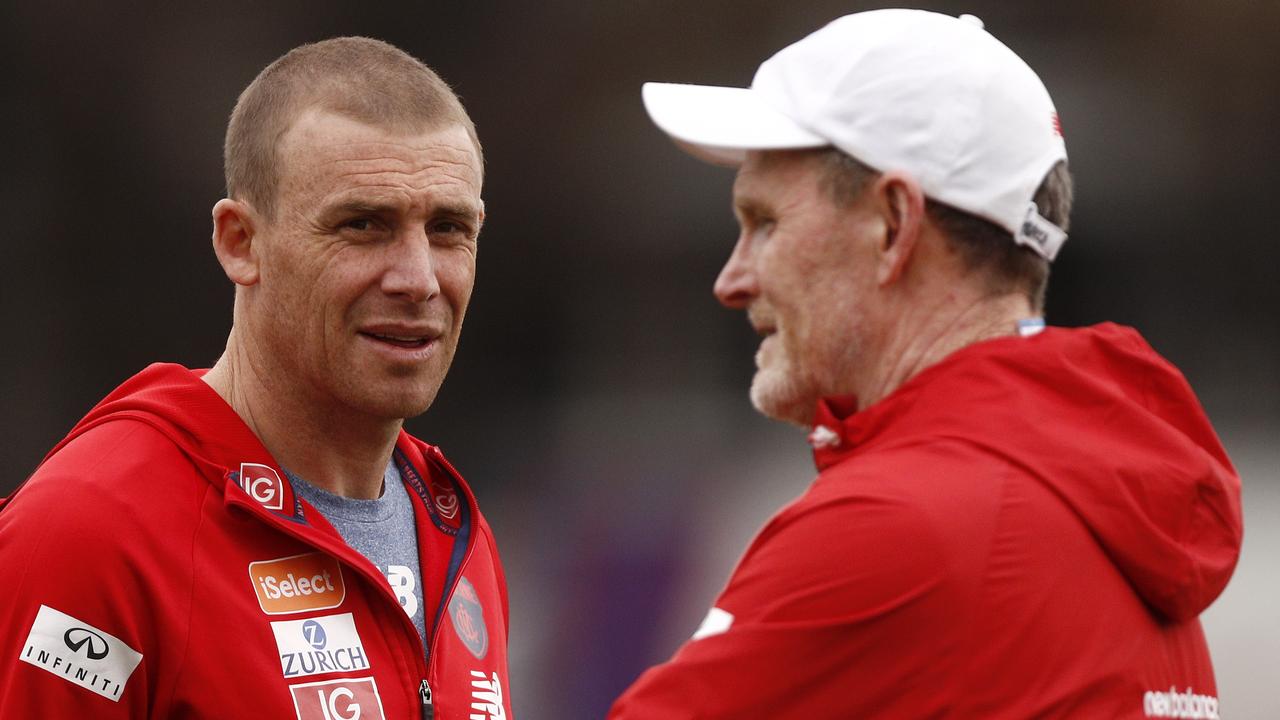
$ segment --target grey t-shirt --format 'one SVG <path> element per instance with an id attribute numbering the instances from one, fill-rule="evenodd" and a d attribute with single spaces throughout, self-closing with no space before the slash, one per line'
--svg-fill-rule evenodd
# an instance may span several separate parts
<path id="1" fill-rule="evenodd" d="M 425 644 L 424 607 L 421 588 L 419 554 L 413 505 L 393 459 L 384 475 L 384 488 L 382 496 L 376 499 L 358 499 L 339 496 L 311 484 L 289 471 L 285 471 L 296 493 L 317 509 L 336 529 L 347 543 L 370 560 L 385 576 L 389 585 L 399 599 L 401 606 L 413 621 Z"/>

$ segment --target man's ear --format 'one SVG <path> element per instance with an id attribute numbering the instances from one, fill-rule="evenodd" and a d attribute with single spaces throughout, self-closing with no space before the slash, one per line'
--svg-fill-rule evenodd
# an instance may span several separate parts
<path id="1" fill-rule="evenodd" d="M 212 243 L 219 262 L 228 278 L 239 286 L 250 286 L 256 284 L 259 278 L 259 260 L 255 240 L 260 221 L 253 207 L 246 202 L 225 198 L 216 203 L 212 211 L 213 227 Z"/>
<path id="2" fill-rule="evenodd" d="M 908 174 L 898 171 L 888 171 L 877 178 L 872 189 L 875 206 L 884 224 L 884 234 L 877 249 L 878 261 L 876 271 L 877 283 L 882 286 L 894 283 L 901 277 L 914 254 L 924 225 L 925 203 L 923 192 L 916 180 Z"/>

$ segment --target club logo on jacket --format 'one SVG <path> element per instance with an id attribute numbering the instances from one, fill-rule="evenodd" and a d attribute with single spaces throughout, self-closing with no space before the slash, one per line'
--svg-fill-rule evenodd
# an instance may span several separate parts
<path id="1" fill-rule="evenodd" d="M 429 483 L 432 499 L 438 512 L 443 518 L 452 521 L 457 518 L 460 502 L 456 491 L 449 484 L 440 482 L 432 477 Z"/>
<path id="2" fill-rule="evenodd" d="M 248 569 L 251 582 L 262 610 L 269 615 L 287 614 L 336 608 L 345 600 L 345 587 L 341 567 L 337 559 L 324 553 L 316 552 L 250 563 Z"/>
<path id="3" fill-rule="evenodd" d="M 89 624 L 45 605 L 41 605 L 19 656 L 19 660 L 37 667 L 114 702 L 118 702 L 132 673 L 140 662 L 143 656 L 118 638 Z"/>
<path id="4" fill-rule="evenodd" d="M 298 684 L 290 686 L 298 720 L 386 720 L 374 678 L 370 677 Z"/>
<path id="5" fill-rule="evenodd" d="M 276 621 L 271 623 L 279 653 L 283 675 L 287 678 L 299 677 L 330 672 L 346 672 L 369 669 L 370 665 L 351 612 L 302 620 L 286 621 Z"/>
<path id="6" fill-rule="evenodd" d="M 488 651 L 488 635 L 479 598 L 473 586 L 464 576 L 460 578 L 449 604 L 449 611 L 454 629 L 460 639 L 475 658 L 483 659 Z"/>
<path id="7" fill-rule="evenodd" d="M 254 500 L 267 509 L 278 511 L 283 511 L 284 495 L 284 484 L 278 473 L 270 466 L 254 463 L 242 463 L 240 468 L 239 481 L 241 488 Z"/>

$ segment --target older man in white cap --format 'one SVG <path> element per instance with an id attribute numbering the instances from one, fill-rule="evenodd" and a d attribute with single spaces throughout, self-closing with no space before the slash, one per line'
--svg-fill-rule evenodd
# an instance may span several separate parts
<path id="1" fill-rule="evenodd" d="M 644 102 L 655 123 L 695 157 L 738 167 L 732 202 L 742 231 L 714 290 L 723 305 L 744 311 L 762 337 L 750 398 L 762 414 L 808 427 L 819 475 L 807 492 L 772 518 L 752 543 L 701 627 L 670 661 L 646 672 L 614 706 L 611 718 L 1218 717 L 1215 680 L 1198 615 L 1222 591 L 1236 563 L 1241 539 L 1240 482 L 1195 397 L 1181 375 L 1130 329 L 1108 324 L 1078 329 L 1046 328 L 1040 319 L 1049 265 L 1064 242 L 1072 191 L 1056 108 L 1036 74 L 976 19 L 909 10 L 883 10 L 845 16 L 775 55 L 760 67 L 749 89 L 647 83 Z"/>

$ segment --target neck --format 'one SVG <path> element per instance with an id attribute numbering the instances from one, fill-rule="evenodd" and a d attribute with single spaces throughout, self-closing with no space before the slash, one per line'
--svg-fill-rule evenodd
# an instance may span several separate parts
<path id="1" fill-rule="evenodd" d="M 891 328 L 876 356 L 881 360 L 859 385 L 857 393 L 860 408 L 865 408 L 889 395 L 914 376 L 960 349 L 982 341 L 1017 334 L 1017 320 L 1034 315 L 1027 297 L 1017 293 L 964 297 L 959 291 L 940 295 L 933 302 L 913 304 L 885 327 Z"/>
<path id="2" fill-rule="evenodd" d="M 327 404 L 302 390 L 282 373 L 257 360 L 262 354 L 249 352 L 238 339 L 233 327 L 226 350 L 215 366 L 202 377 L 235 411 L 255 434 L 279 464 L 314 485 L 340 496 L 371 499 L 380 497 L 384 475 L 403 421 L 360 416 L 349 408 Z"/>

